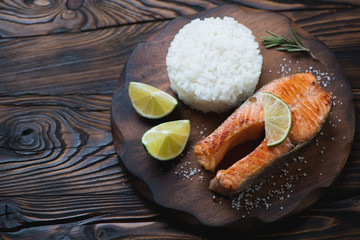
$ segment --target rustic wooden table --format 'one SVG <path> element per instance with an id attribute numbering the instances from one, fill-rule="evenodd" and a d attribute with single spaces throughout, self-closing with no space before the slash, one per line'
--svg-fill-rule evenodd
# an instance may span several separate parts
<path id="1" fill-rule="evenodd" d="M 232 238 L 274 239 L 360 239 L 360 185 L 359 130 L 356 129 L 353 147 L 344 169 L 334 184 L 318 202 L 295 216 L 251 232 L 241 232 L 204 228 L 183 223 L 164 212 L 142 197 L 133 186 L 121 164 L 113 146 L 110 118 L 111 99 L 122 69 L 133 49 L 150 35 L 176 17 L 195 13 L 229 3 L 247 7 L 274 11 L 289 17 L 299 26 L 320 40 L 332 50 L 353 90 L 357 122 L 360 108 L 360 2 L 356 0 L 314 1 L 270 1 L 266 0 L 210 1 L 152 1 L 135 0 L 123 1 L 45 0 L 9 1 L 0 1 L 0 199 L 0 239 L 7 239 L 164 239 L 228 239 Z"/>

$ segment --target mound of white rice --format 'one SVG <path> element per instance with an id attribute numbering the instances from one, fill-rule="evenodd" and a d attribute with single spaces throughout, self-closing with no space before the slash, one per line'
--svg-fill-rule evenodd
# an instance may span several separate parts
<path id="1" fill-rule="evenodd" d="M 258 48 L 258 44 L 249 29 L 232 18 L 226 16 L 224 19 L 216 18 L 195 19 L 181 29 L 171 43 L 166 59 L 167 70 L 172 89 L 176 92 L 181 100 L 190 107 L 205 112 L 214 112 L 221 113 L 239 105 L 250 96 L 252 95 L 257 84 L 260 75 L 262 63 L 262 57 Z"/>

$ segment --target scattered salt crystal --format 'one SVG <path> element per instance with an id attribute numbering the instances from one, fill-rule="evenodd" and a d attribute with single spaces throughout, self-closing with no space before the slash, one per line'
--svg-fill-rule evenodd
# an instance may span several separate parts
<path id="1" fill-rule="evenodd" d="M 265 209 L 270 209 L 271 204 L 267 202 L 273 198 L 282 200 L 286 198 L 290 198 L 297 181 L 298 181 L 303 177 L 309 176 L 300 168 L 294 168 L 291 172 L 299 172 L 295 175 L 290 173 L 292 163 L 284 163 L 284 169 L 281 170 L 281 174 L 275 176 L 271 174 L 270 178 L 264 182 L 271 184 L 272 188 L 277 188 L 274 190 L 270 190 L 261 198 L 254 199 L 256 192 L 261 189 L 261 185 L 258 187 L 253 186 L 237 195 L 232 201 L 232 207 L 238 210 L 242 208 L 249 214 L 252 210 L 261 206 L 265 207 Z M 284 76 L 296 71 L 301 72 L 308 72 L 314 74 L 318 83 L 327 88 L 335 78 L 333 73 L 326 72 L 316 69 L 312 66 L 310 66 L 306 69 L 302 69 L 301 66 L 295 66 L 294 63 L 299 64 L 299 61 L 293 61 L 283 58 L 283 63 L 279 63 L 279 69 L 270 69 L 269 73 L 275 72 L 279 75 Z M 307 161 L 301 156 L 293 157 L 293 162 L 298 162 L 307 164 Z M 337 116 L 328 122 L 333 127 L 337 127 L 334 122 L 341 122 L 340 118 Z M 333 105 L 340 104 L 344 104 L 341 100 L 333 101 Z M 323 146 L 320 150 L 320 154 L 324 154 L 326 148 Z M 319 139 L 315 139 L 316 146 L 319 146 Z M 337 97 L 334 93 L 330 92 L 335 100 Z M 325 132 L 321 131 L 318 136 L 323 136 Z M 335 138 L 331 136 L 331 141 L 335 141 Z M 321 159 L 321 163 L 325 163 L 325 159 Z M 270 179 L 278 179 L 276 182 Z M 345 136 L 341 139 L 346 140 Z M 323 172 L 318 174 L 322 176 Z M 345 86 L 341 83 L 341 87 Z M 280 209 L 284 209 L 281 205 Z M 334 112 L 330 112 L 331 115 Z"/>
<path id="2" fill-rule="evenodd" d="M 199 174 L 201 176 L 198 176 L 197 180 L 201 182 L 203 181 L 203 173 L 201 169 L 192 166 L 192 162 L 190 161 L 180 161 L 182 162 L 178 163 L 174 171 L 174 174 L 182 177 L 182 181 L 187 180 L 193 181 L 193 178 L 194 176 Z"/>

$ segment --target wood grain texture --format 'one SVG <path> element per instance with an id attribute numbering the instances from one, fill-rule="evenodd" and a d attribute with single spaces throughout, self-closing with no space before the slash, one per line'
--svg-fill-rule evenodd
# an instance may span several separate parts
<path id="1" fill-rule="evenodd" d="M 235 236 L 217 229 L 199 229 L 188 226 L 159 211 L 138 194 L 120 164 L 108 138 L 110 134 L 110 101 L 121 70 L 135 46 L 176 16 L 191 14 L 219 5 L 232 2 L 243 6 L 254 1 L 134 1 L 60 1 L 34 0 L 28 1 L 0 1 L 0 113 L 1 117 L 0 126 L 1 139 L 0 148 L 0 167 L 1 183 L 8 187 L 1 187 L 0 212 L 0 239 L 112 239 L 116 238 L 133 239 L 155 238 L 170 239 L 225 239 L 238 239 L 239 234 L 247 239 L 360 239 L 358 224 L 359 220 L 360 130 L 356 128 L 352 151 L 343 171 L 327 193 L 315 205 L 288 221 L 266 227 L 259 232 L 251 233 L 235 232 Z M 291 18 L 300 26 L 324 42 L 334 53 L 352 87 L 356 112 L 356 123 L 360 120 L 359 45 L 359 17 L 357 0 L 330 1 L 277 1 L 262 0 L 254 2 L 266 10 L 275 5 L 280 13 Z M 90 135 L 90 142 L 78 137 Z M 50 149 L 50 144 L 44 145 L 48 140 L 56 149 Z M 61 177 L 62 181 L 56 181 L 56 175 Z M 72 156 L 63 153 L 75 152 Z M 38 178 L 36 169 L 41 169 Z M 41 144 L 35 145 L 34 138 Z M 33 122 L 26 121 L 29 116 Z M 12 149 L 7 145 L 12 142 Z"/>
<path id="2" fill-rule="evenodd" d="M 76 32 L 131 24 L 135 23 L 159 21 L 174 18 L 181 15 L 187 15 L 196 13 L 200 11 L 216 7 L 219 3 L 211 1 L 199 0 L 189 2 L 185 1 L 148 1 L 144 0 L 128 1 L 120 1 L 122 0 L 110 1 L 74 0 L 62 0 L 58 1 L 52 0 L 32 0 L 28 1 L 12 0 L 0 2 L 0 33 L 0 37 L 9 37 L 32 36 L 71 32 Z"/>
<path id="3" fill-rule="evenodd" d="M 271 1 L 263 0 L 258 1 L 244 0 L 236 0 L 237 3 L 250 7 L 258 9 L 268 10 L 275 11 L 285 11 L 302 10 L 327 9 L 351 8 L 355 6 L 359 6 L 359 2 L 355 0 L 347 0 L 343 1 L 339 0 L 335 1 L 323 1 L 319 0 L 311 1 L 275 1 L 269 0 Z"/>
<path id="4" fill-rule="evenodd" d="M 135 218 L 139 216 L 147 218 L 154 213 L 147 207 L 147 203 L 137 193 L 133 188 L 120 164 L 113 147 L 110 126 L 110 108 L 111 96 L 99 95 L 72 95 L 59 97 L 53 96 L 38 96 L 31 95 L 20 97 L 2 97 L 0 101 L 0 148 L 1 152 L 0 159 L 1 184 L 0 195 L 0 231 L 14 231 L 24 228 L 30 224 L 49 221 L 49 223 L 60 221 L 77 221 L 92 218 L 111 216 L 115 212 L 123 218 Z"/>
<path id="5" fill-rule="evenodd" d="M 0 137 L 1 149 L 1 160 L 0 164 L 1 172 L 0 180 L 2 183 L 0 187 L 0 193 L 1 197 L 27 195 L 36 193 L 47 194 L 101 193 L 103 188 L 106 188 L 108 193 L 121 191 L 121 186 L 113 183 L 120 183 L 124 174 L 120 167 L 112 145 L 111 131 L 108 120 L 109 112 L 110 96 L 86 96 L 53 97 L 39 96 L 30 96 L 19 98 L 1 98 L 0 103 L 2 107 L 0 111 L 1 131 Z"/>
<path id="6" fill-rule="evenodd" d="M 66 195 L 59 193 L 59 195 L 53 194 L 47 195 L 16 197 L 1 197 L 1 213 L 0 220 L 2 223 L 0 232 L 14 232 L 35 226 L 42 225 L 65 224 L 69 222 L 93 222 L 101 221 L 105 222 L 114 219 L 125 221 L 134 222 L 138 219 L 140 221 L 155 221 L 158 214 L 147 205 L 142 198 L 138 196 L 131 191 L 124 191 L 120 194 L 90 194 Z"/>
<path id="7" fill-rule="evenodd" d="M 149 22 L 166 20 L 181 16 L 193 14 L 210 9 L 228 2 L 228 1 L 215 0 L 209 1 L 202 0 L 190 1 L 161 1 L 157 0 L 149 1 L 142 0 L 130 1 L 102 1 L 80 0 L 63 0 L 59 1 L 49 0 L 33 0 L 29 1 L 9 0 L 0 3 L 0 37 L 11 37 L 32 36 L 84 31 L 130 24 L 142 22 Z M 288 10 L 306 10 L 310 7 L 313 9 L 330 9 L 349 8 L 360 5 L 356 0 L 338 1 L 333 1 L 329 2 L 323 1 L 303 1 L 281 2 L 261 0 L 259 1 L 251 1 L 240 0 L 231 2 L 233 3 L 259 9 L 281 11 Z"/>
<path id="8" fill-rule="evenodd" d="M 164 25 L 162 22 L 156 23 L 132 25 L 116 28 L 103 29 L 98 31 L 92 32 L 77 33 L 62 35 L 25 38 L 27 39 L 12 39 L 0 40 L 1 47 L 0 52 L 1 56 L 0 61 L 0 67 L 2 71 L 0 74 L 0 95 L 7 95 L 36 94 L 49 95 L 65 95 L 82 93 L 87 94 L 112 94 L 114 85 L 117 81 L 119 77 L 123 66 L 132 50 L 151 33 L 160 27 Z M 20 82 L 22 87 L 18 87 Z"/>
<path id="9" fill-rule="evenodd" d="M 198 227 L 185 224 L 167 216 L 158 215 L 151 212 L 139 211 L 143 206 L 136 205 L 136 201 L 112 195 L 101 196 L 61 197 L 35 198 L 13 198 L 7 201 L 2 199 L 4 204 L 8 204 L 7 213 L 1 211 L 1 220 L 9 223 L 14 223 L 15 228 L 0 229 L 0 238 L 5 239 L 60 239 L 65 238 L 81 240 L 94 239 L 209 239 L 239 239 L 239 234 L 246 239 L 310 239 L 314 236 L 320 239 L 356 239 L 360 234 L 358 226 L 359 217 L 357 213 L 360 199 L 358 197 L 345 200 L 323 203 L 319 202 L 305 211 L 283 222 L 272 224 L 254 232 L 241 232 Z M 73 211 L 71 216 L 58 215 L 54 210 L 63 209 L 73 201 L 78 202 L 77 206 L 89 206 L 88 212 Z M 16 224 L 18 220 L 13 204 L 19 205 L 21 214 L 28 217 L 27 222 L 22 219 L 21 224 Z M 58 219 L 51 215 L 39 219 L 32 214 L 32 211 L 41 211 L 47 213 L 52 212 Z M 104 207 L 96 206 L 95 201 L 99 201 Z M 128 207 L 123 202 L 129 202 Z M 44 203 L 50 205 L 44 208 Z M 133 209 L 132 212 L 126 209 Z"/>
<path id="10" fill-rule="evenodd" d="M 150 22 L 152 23 L 131 25 L 122 27 L 105 29 L 93 32 L 75 33 L 37 38 L 33 37 L 22 39 L 0 39 L 1 47 L 0 51 L 2 55 L 0 59 L 0 66 L 3 70 L 0 74 L 1 81 L 0 90 L 10 94 L 16 89 L 17 81 L 27 82 L 27 93 L 36 93 L 53 89 L 53 94 L 62 89 L 71 92 L 84 92 L 95 93 L 94 89 L 103 89 L 108 94 L 118 78 L 122 68 L 133 48 L 147 37 L 151 33 L 165 24 L 167 22 Z M 360 14 L 359 9 L 334 9 L 329 10 L 295 11 L 281 13 L 293 19 L 295 23 L 320 40 L 333 51 L 342 69 L 354 88 L 360 88 L 356 80 L 360 77 L 357 68 L 359 56 L 360 36 Z M 80 88 L 76 82 L 80 82 L 85 89 Z M 40 84 L 50 77 L 48 83 Z M 54 69 L 58 70 L 58 74 L 54 74 Z"/>
<path id="11" fill-rule="evenodd" d="M 313 11 L 299 11 L 283 12 L 281 13 L 293 19 L 295 23 L 302 27 L 306 31 L 313 35 L 331 49 L 335 56 L 339 61 L 340 65 L 351 84 L 353 88 L 360 88 L 358 80 L 360 78 L 360 74 L 357 68 L 360 57 L 360 29 L 357 28 L 360 26 L 360 8 L 351 9 L 345 8 L 345 9 Z"/>

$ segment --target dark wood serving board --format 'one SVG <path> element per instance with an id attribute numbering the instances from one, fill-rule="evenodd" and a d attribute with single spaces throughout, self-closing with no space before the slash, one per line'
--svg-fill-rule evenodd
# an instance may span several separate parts
<path id="1" fill-rule="evenodd" d="M 252 229 L 264 223 L 270 223 L 295 213 L 313 204 L 334 181 L 341 171 L 349 155 L 354 135 L 355 124 L 351 90 L 334 57 L 328 48 L 298 27 L 286 17 L 275 13 L 243 9 L 236 6 L 228 5 L 186 18 L 176 18 L 165 27 L 151 36 L 148 40 L 137 47 L 132 54 L 123 70 L 112 101 L 112 128 L 115 148 L 123 164 L 133 178 L 133 182 L 143 195 L 177 217 L 191 223 L 215 227 L 227 227 L 241 229 Z M 215 195 L 207 189 L 209 182 L 215 174 L 205 170 L 198 164 L 192 151 L 195 144 L 203 137 L 211 133 L 231 112 L 220 114 L 205 114 L 187 107 L 180 101 L 175 111 L 164 119 L 150 120 L 139 117 L 131 105 L 128 93 L 128 85 L 131 80 L 150 84 L 175 96 L 171 89 L 166 70 L 165 58 L 171 41 L 180 28 L 195 18 L 220 17 L 232 17 L 252 30 L 259 43 L 262 36 L 267 36 L 266 29 L 281 35 L 286 35 L 290 26 L 294 27 L 304 41 L 321 62 L 313 59 L 305 53 L 291 53 L 281 52 L 274 49 L 265 49 L 260 43 L 260 49 L 264 60 L 258 88 L 271 81 L 282 76 L 306 71 L 314 73 L 325 90 L 333 94 L 335 103 L 331 114 L 322 131 L 307 148 L 291 157 L 283 167 L 277 170 L 268 178 L 239 194 L 229 198 Z M 150 128 L 160 123 L 180 119 L 191 119 L 191 135 L 184 153 L 178 158 L 169 162 L 160 162 L 150 157 L 141 144 L 141 136 Z M 244 156 L 260 142 L 255 141 L 238 147 L 231 151 L 219 168 L 225 167 Z"/>

